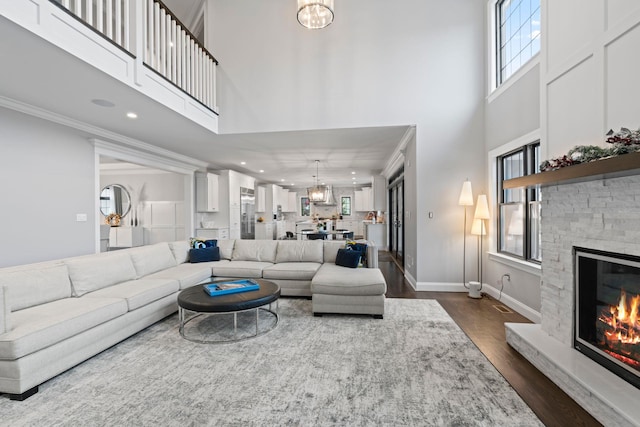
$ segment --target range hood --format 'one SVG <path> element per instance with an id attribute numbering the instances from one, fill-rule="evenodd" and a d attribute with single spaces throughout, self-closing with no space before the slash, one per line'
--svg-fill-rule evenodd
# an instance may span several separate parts
<path id="1" fill-rule="evenodd" d="M 330 186 L 326 186 L 326 191 L 327 195 L 326 200 L 325 202 L 314 202 L 313 201 L 314 205 L 321 206 L 335 206 L 336 204 L 333 194 L 332 186 L 328 185 Z"/>

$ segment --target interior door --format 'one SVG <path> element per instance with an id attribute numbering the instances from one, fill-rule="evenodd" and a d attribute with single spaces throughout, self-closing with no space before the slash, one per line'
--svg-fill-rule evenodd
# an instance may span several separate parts
<path id="1" fill-rule="evenodd" d="M 389 201 L 391 216 L 389 247 L 390 253 L 400 265 L 403 265 L 403 255 L 404 233 L 403 228 L 404 206 L 404 191 L 403 180 L 401 179 L 395 181 L 389 189 Z"/>

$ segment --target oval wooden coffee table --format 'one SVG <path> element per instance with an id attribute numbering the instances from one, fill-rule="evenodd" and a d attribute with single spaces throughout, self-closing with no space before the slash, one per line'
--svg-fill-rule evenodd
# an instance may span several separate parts
<path id="1" fill-rule="evenodd" d="M 177 297 L 180 324 L 179 331 L 182 337 L 193 342 L 204 343 L 212 343 L 233 342 L 255 337 L 273 330 L 277 325 L 279 318 L 277 311 L 277 302 L 280 295 L 280 287 L 272 282 L 260 279 L 253 279 L 260 285 L 259 290 L 216 296 L 209 296 L 203 289 L 204 283 L 182 290 Z M 229 333 L 231 323 L 227 320 L 216 319 L 206 324 L 207 320 L 202 320 L 198 326 L 201 331 L 201 337 L 197 337 L 184 331 L 187 324 L 204 315 L 213 318 L 217 315 L 232 316 L 233 333 L 225 337 L 223 333 Z M 241 317 L 241 329 L 246 330 L 247 316 L 251 316 L 251 323 L 255 318 L 255 334 L 238 334 L 238 317 L 239 313 Z M 265 325 L 260 328 L 260 312 L 272 317 L 271 322 L 262 320 Z M 207 335 L 218 335 L 218 339 L 209 339 Z M 204 284 L 225 282 L 218 279 Z M 272 305 L 275 301 L 276 309 L 272 311 Z M 189 316 L 189 312 L 194 314 Z"/>

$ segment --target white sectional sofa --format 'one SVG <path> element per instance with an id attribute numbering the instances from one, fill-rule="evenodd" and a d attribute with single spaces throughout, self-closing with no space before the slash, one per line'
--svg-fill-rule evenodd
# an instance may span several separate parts
<path id="1" fill-rule="evenodd" d="M 386 285 L 379 268 L 352 269 L 335 265 L 336 253 L 345 243 L 333 241 L 284 241 L 220 240 L 220 261 L 189 263 L 189 241 L 165 243 L 118 251 L 0 269 L 0 393 L 8 393 L 13 400 L 22 400 L 37 392 L 40 384 L 177 311 L 177 294 L 183 289 L 210 280 L 212 276 L 224 278 L 264 278 L 279 284 L 283 296 L 312 296 L 315 313 L 341 313 L 370 314 L 380 318 L 384 313 L 384 296 Z M 370 248 L 368 257 L 372 266 L 377 266 L 377 253 Z"/>

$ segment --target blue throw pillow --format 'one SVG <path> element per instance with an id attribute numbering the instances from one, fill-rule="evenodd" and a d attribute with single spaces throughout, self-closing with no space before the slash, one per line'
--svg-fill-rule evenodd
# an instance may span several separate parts
<path id="1" fill-rule="evenodd" d="M 361 252 L 353 250 L 345 249 L 339 249 L 336 258 L 335 264 L 340 266 L 352 268 L 357 268 L 359 265 L 361 257 Z"/>
<path id="2" fill-rule="evenodd" d="M 366 264 L 367 244 L 365 243 L 358 243 L 352 241 L 348 242 L 347 241 L 346 249 L 360 252 L 361 256 L 361 260 L 363 265 Z"/>
<path id="3" fill-rule="evenodd" d="M 196 249 L 211 247 L 216 247 L 217 245 L 217 240 L 215 239 L 203 240 L 204 239 L 193 238 L 192 241 L 192 247 Z"/>
<path id="4" fill-rule="evenodd" d="M 211 247 L 199 248 L 190 249 L 189 254 L 189 261 L 192 263 L 206 262 L 213 261 L 220 261 L 220 248 L 216 246 Z"/>

